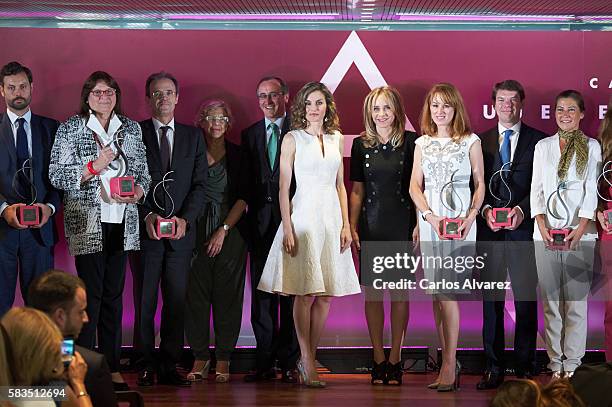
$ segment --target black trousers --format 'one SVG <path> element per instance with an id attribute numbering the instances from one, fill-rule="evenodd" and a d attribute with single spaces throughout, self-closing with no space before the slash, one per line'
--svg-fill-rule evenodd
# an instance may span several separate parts
<path id="1" fill-rule="evenodd" d="M 180 358 L 184 343 L 185 304 L 188 276 L 192 254 L 192 250 L 173 250 L 167 240 L 153 242 L 147 242 L 147 247 L 141 250 L 142 296 L 140 310 L 140 344 L 143 355 L 143 360 L 146 368 L 155 368 L 154 354 L 155 342 L 155 331 L 154 320 L 157 307 L 158 293 L 160 287 L 163 301 L 161 316 L 160 338 L 161 336 L 159 370 L 166 371 L 173 369 Z"/>
<path id="2" fill-rule="evenodd" d="M 274 230 L 254 244 L 250 253 L 250 279 L 252 292 L 251 311 L 251 322 L 257 343 L 256 356 L 256 370 L 261 371 L 266 371 L 273 367 L 275 359 L 278 359 L 279 367 L 283 370 L 294 369 L 299 355 L 299 348 L 293 320 L 293 297 L 264 292 L 257 289 L 276 230 Z"/>
<path id="3" fill-rule="evenodd" d="M 103 243 L 103 251 L 97 253 L 75 256 L 75 263 L 78 276 L 85 282 L 87 294 L 87 312 L 90 322 L 84 326 L 77 340 L 77 344 L 88 349 L 93 349 L 96 341 L 96 329 L 99 350 L 106 357 L 111 372 L 118 372 L 122 339 L 122 314 L 123 310 L 122 297 L 125 280 L 126 253 L 123 248 L 124 238 L 124 228 L 123 224 L 102 223 Z"/>
<path id="4" fill-rule="evenodd" d="M 26 301 L 28 288 L 33 279 L 53 267 L 52 248 L 43 245 L 38 236 L 34 236 L 39 232 L 32 229 L 19 230 L 10 228 L 0 242 L 0 317 L 11 308 L 14 302 L 18 276 L 21 290 L 22 298 Z M 55 221 L 51 217 L 50 222 Z"/>
<path id="5" fill-rule="evenodd" d="M 535 361 L 536 353 L 537 327 L 537 272 L 535 266 L 535 255 L 532 241 L 513 241 L 512 237 L 508 234 L 505 241 L 501 240 L 495 242 L 489 246 L 487 263 L 489 268 L 495 266 L 495 270 L 486 270 L 489 274 L 485 280 L 505 281 L 508 274 L 514 292 L 516 317 L 514 341 L 514 353 L 515 369 L 517 373 L 535 373 L 536 365 Z M 484 294 L 483 309 L 483 345 L 487 361 L 487 369 L 503 373 L 506 366 L 504 355 L 505 345 L 504 318 L 505 310 L 504 291 Z"/>

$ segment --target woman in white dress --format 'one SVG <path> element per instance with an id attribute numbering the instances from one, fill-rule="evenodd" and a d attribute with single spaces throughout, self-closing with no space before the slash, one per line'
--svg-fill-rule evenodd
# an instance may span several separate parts
<path id="1" fill-rule="evenodd" d="M 293 103 L 291 122 L 294 129 L 283 138 L 280 162 L 280 189 L 279 196 L 282 221 L 274 240 L 258 288 L 263 291 L 295 296 L 293 312 L 295 326 L 302 358 L 298 363 L 301 383 L 311 387 L 324 387 L 325 383 L 319 380 L 315 365 L 316 350 L 329 312 L 331 297 L 355 294 L 361 292 L 350 249 L 351 239 L 346 191 L 343 176 L 343 137 L 339 130 L 339 121 L 332 94 L 325 85 L 317 82 L 309 82 L 299 91 Z M 296 190 L 293 199 L 289 202 L 289 189 L 293 173 L 296 180 Z"/>
<path id="2" fill-rule="evenodd" d="M 458 240 L 476 242 L 476 228 L 472 227 L 483 201 L 485 190 L 483 175 L 483 160 L 480 139 L 470 131 L 469 119 L 461 96 L 457 89 L 451 84 L 441 83 L 433 86 L 426 97 L 421 116 L 421 130 L 423 135 L 416 142 L 410 188 L 410 194 L 420 213 L 419 222 L 419 235 L 423 255 L 441 255 L 440 249 L 448 249 L 451 243 L 441 244 L 431 243 L 444 240 L 441 231 L 443 218 L 459 218 L 462 222 L 459 228 L 461 236 Z M 457 388 L 460 366 L 456 359 L 456 351 L 459 329 L 459 306 L 452 296 L 445 295 L 441 297 L 433 296 L 433 308 L 436 327 L 441 345 L 443 362 L 437 380 L 427 387 L 441 391 L 451 391 Z M 429 281 L 440 280 L 440 272 L 445 277 L 463 278 L 453 270 L 425 269 L 425 276 Z M 461 254 L 474 251 L 473 243 L 460 242 L 452 246 L 454 256 L 456 246 L 460 246 Z M 470 176 L 474 183 L 474 195 L 470 193 Z M 452 193 L 448 192 L 452 180 Z M 441 194 L 447 202 L 441 202 Z M 445 291 L 437 288 L 432 292 Z"/>
<path id="3" fill-rule="evenodd" d="M 531 215 L 536 221 L 533 238 L 536 243 L 536 259 L 538 279 L 541 293 L 545 324 L 545 341 L 550 362 L 547 366 L 553 371 L 553 379 L 572 376 L 585 353 L 587 334 L 587 297 L 589 293 L 594 261 L 594 248 L 597 237 L 597 229 L 594 221 L 598 204 L 597 183 L 602 156 L 598 141 L 585 135 L 580 129 L 580 123 L 584 116 L 585 105 L 582 95 L 574 90 L 566 90 L 556 97 L 555 117 L 559 129 L 557 133 L 538 142 L 535 148 L 530 200 Z M 569 233 L 565 239 L 566 245 L 562 250 L 555 250 L 551 233 L 553 229 L 568 229 Z M 566 186 L 558 188 L 561 182 Z"/>

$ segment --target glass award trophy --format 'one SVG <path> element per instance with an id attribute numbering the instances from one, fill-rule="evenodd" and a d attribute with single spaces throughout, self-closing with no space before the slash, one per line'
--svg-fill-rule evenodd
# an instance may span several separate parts
<path id="1" fill-rule="evenodd" d="M 506 180 L 507 176 L 503 174 L 510 172 L 509 168 L 512 164 L 511 162 L 507 162 L 497 171 L 492 175 L 489 181 L 489 192 L 498 203 L 503 203 L 503 207 L 494 207 L 492 208 L 494 220 L 491 225 L 500 228 L 504 228 L 510 226 L 512 222 L 509 216 L 511 210 L 508 206 L 512 200 L 512 192 L 510 187 Z M 494 193 L 493 181 L 498 175 L 502 184 L 508 192 L 508 199 L 505 201 Z"/>
<path id="2" fill-rule="evenodd" d="M 447 217 L 442 220 L 441 229 L 441 236 L 446 239 L 456 239 L 461 238 L 461 232 L 459 229 L 463 221 L 459 218 L 463 211 L 463 203 L 459 195 L 455 190 L 453 184 L 457 182 L 454 178 L 458 170 L 455 170 L 451 176 L 450 181 L 443 185 L 440 191 L 440 199 L 444 207 L 449 211 L 458 213 L 455 217 Z M 454 198 L 455 197 L 459 204 L 459 208 L 457 211 L 457 206 Z"/>
<path id="3" fill-rule="evenodd" d="M 157 218 L 156 225 L 156 233 L 159 238 L 169 238 L 175 235 L 176 229 L 176 221 L 172 219 L 175 208 L 173 199 L 166 187 L 166 183 L 174 181 L 175 180 L 167 177 L 175 171 L 168 171 L 163 177 L 161 181 L 156 184 L 153 190 L 153 199 L 155 204 L 160 211 L 160 213 L 164 213 L 164 217 L 160 218 Z M 171 205 L 171 210 L 167 213 L 164 205 L 160 205 L 157 199 L 157 190 L 161 185 L 164 195 L 169 198 Z"/>
<path id="4" fill-rule="evenodd" d="M 561 192 L 568 190 L 571 183 L 562 180 L 558 185 L 557 189 L 550 194 L 547 200 L 546 206 L 547 212 L 554 219 L 563 221 L 563 225 L 559 228 L 554 228 L 549 230 L 549 233 L 552 239 L 552 242 L 549 247 L 556 250 L 569 250 L 569 242 L 565 241 L 571 230 L 568 226 L 569 226 L 571 219 L 571 214 L 568 206 L 561 196 Z M 560 215 L 557 209 L 558 204 L 560 205 L 563 211 L 563 215 Z"/>
<path id="5" fill-rule="evenodd" d="M 605 202 L 612 202 L 612 184 L 607 175 L 607 174 L 612 173 L 612 160 L 605 163 L 602 169 L 602 173 L 598 176 L 597 183 L 598 187 L 597 192 L 598 196 Z M 608 191 L 608 197 L 603 196 L 600 191 L 599 186 L 602 179 L 607 183 Z M 608 209 L 603 212 L 605 218 L 609 224 L 612 224 L 612 209 Z"/>
<path id="6" fill-rule="evenodd" d="M 118 132 L 114 137 L 113 143 L 116 149 L 117 153 L 121 158 L 122 163 L 120 173 L 121 175 L 111 178 L 110 181 L 111 196 L 116 194 L 122 197 L 131 197 L 135 195 L 134 177 L 125 175 L 129 170 L 128 160 L 124 152 L 121 147 L 123 143 L 124 137 Z M 117 169 L 112 162 L 109 167 L 113 169 Z"/>
<path id="7" fill-rule="evenodd" d="M 28 204 L 18 206 L 17 213 L 18 219 L 20 224 L 26 226 L 34 226 L 40 224 L 41 212 L 40 207 L 34 205 L 37 199 L 37 191 L 31 177 L 31 172 L 32 168 L 31 163 L 31 159 L 28 159 L 23 162 L 21 169 L 17 170 L 13 178 L 12 185 L 13 189 L 22 201 L 30 203 Z M 26 196 L 27 194 L 18 183 L 20 179 L 23 179 L 27 184 L 30 191 L 30 197 Z M 21 185 L 25 185 L 22 182 Z"/>

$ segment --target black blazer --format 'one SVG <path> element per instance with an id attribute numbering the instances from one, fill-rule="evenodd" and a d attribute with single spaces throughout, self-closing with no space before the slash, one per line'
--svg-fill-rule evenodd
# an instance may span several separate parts
<path id="1" fill-rule="evenodd" d="M 118 404 L 113 386 L 109 367 L 104 356 L 91 350 L 76 345 L 75 350 L 80 353 L 86 363 L 88 368 L 85 380 L 85 386 L 94 407 L 116 407 Z"/>
<path id="2" fill-rule="evenodd" d="M 239 198 L 239 189 L 241 173 L 241 147 L 225 139 L 226 158 L 226 168 L 228 179 L 229 198 L 228 202 L 230 210 Z M 247 239 L 247 227 L 244 213 L 243 215 L 235 226 L 239 231 L 243 238 Z M 196 247 L 201 247 L 205 244 L 206 237 L 203 232 L 203 228 L 198 228 L 198 235 L 196 241 Z M 203 205 L 200 215 L 204 215 L 206 209 Z M 200 218 L 202 221 L 205 222 L 206 218 Z"/>
<path id="3" fill-rule="evenodd" d="M 174 201 L 175 215 L 186 220 L 188 225 L 185 237 L 179 240 L 168 240 L 173 250 L 189 250 L 194 248 L 196 235 L 195 224 L 204 202 L 207 171 L 206 146 L 200 130 L 194 127 L 181 124 L 175 122 L 175 129 L 170 170 L 175 172 L 170 176 L 175 181 L 165 184 Z M 144 217 L 152 211 L 162 216 L 166 215 L 154 204 L 153 195 L 155 185 L 161 181 L 163 177 L 158 139 L 154 126 L 153 121 L 151 119 L 140 122 L 143 135 L 143 141 L 146 147 L 147 162 L 151 178 L 151 182 L 148 194 L 143 204 L 138 206 L 141 222 L 141 244 L 143 249 L 157 249 L 159 241 L 150 240 L 144 226 Z M 163 190 L 160 186 L 157 191 L 158 201 L 161 205 L 164 201 Z M 168 202 L 166 211 L 172 210 Z"/>
<path id="4" fill-rule="evenodd" d="M 265 235 L 275 233 L 281 221 L 279 201 L 279 183 L 280 171 L 279 167 L 281 146 L 284 136 L 290 129 L 289 117 L 284 118 L 274 168 L 270 168 L 269 162 L 266 151 L 266 132 L 264 119 L 255 123 L 241 132 L 241 173 L 238 197 L 246 201 L 248 205 L 247 220 L 250 243 L 256 243 Z M 290 197 L 295 190 L 295 182 L 293 177 L 291 185 Z"/>
<path id="5" fill-rule="evenodd" d="M 32 114 L 30 123 L 32 135 L 32 152 L 33 179 L 37 194 L 37 203 L 49 203 L 53 205 L 56 211 L 60 210 L 61 197 L 59 191 L 52 186 L 49 180 L 49 166 L 51 150 L 59 123 L 55 120 L 38 115 Z M 13 189 L 12 183 L 16 170 L 16 152 L 15 141 L 10 120 L 7 114 L 3 114 L 0 119 L 0 205 L 5 202 L 9 204 L 20 203 L 20 199 Z M 40 241 L 45 247 L 52 247 L 57 241 L 57 234 L 53 217 L 40 229 L 31 229 L 33 233 L 39 237 Z M 0 241 L 4 238 L 10 227 L 4 219 L 0 217 Z"/>
<path id="6" fill-rule="evenodd" d="M 524 220 L 517 230 L 511 231 L 504 229 L 496 233 L 491 231 L 482 217 L 478 216 L 478 240 L 498 240 L 505 232 L 514 235 L 519 240 L 531 240 L 532 236 L 534 223 L 530 211 L 530 193 L 533 168 L 533 156 L 536 143 L 546 137 L 546 134 L 523 123 L 522 123 L 517 146 L 514 154 L 507 181 L 512 191 L 512 199 L 508 207 L 520 206 L 525 216 Z M 494 207 L 503 205 L 503 203 L 497 202 L 490 192 L 489 183 L 493 174 L 501 168 L 501 160 L 498 127 L 496 123 L 495 127 L 480 135 L 482 145 L 484 164 L 484 179 L 486 191 L 483 207 L 487 205 Z M 497 175 L 492 184 L 496 195 L 500 197 L 501 188 L 505 188 Z"/>

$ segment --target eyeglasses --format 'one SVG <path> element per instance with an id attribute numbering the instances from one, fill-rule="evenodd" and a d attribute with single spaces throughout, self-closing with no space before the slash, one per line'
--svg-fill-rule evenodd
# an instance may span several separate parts
<path id="1" fill-rule="evenodd" d="M 213 116 L 209 115 L 210 116 L 205 116 L 204 119 L 208 122 L 223 122 L 228 123 L 229 121 L 229 117 L 221 115 L 217 115 Z"/>
<path id="2" fill-rule="evenodd" d="M 92 90 L 90 93 L 94 96 L 100 98 L 102 95 L 111 97 L 115 95 L 117 93 L 115 89 L 111 88 L 109 88 L 105 90 L 98 90 L 100 89 Z"/>
<path id="3" fill-rule="evenodd" d="M 273 98 L 271 99 L 276 99 L 283 95 L 285 93 L 281 92 L 271 92 L 269 93 L 261 93 L 257 94 L 258 99 L 263 100 L 268 99 L 268 97 Z"/>
<path id="4" fill-rule="evenodd" d="M 156 98 L 160 98 L 164 96 L 169 97 L 173 96 L 176 92 L 173 90 L 158 90 L 151 93 L 152 97 L 158 99 Z"/>

